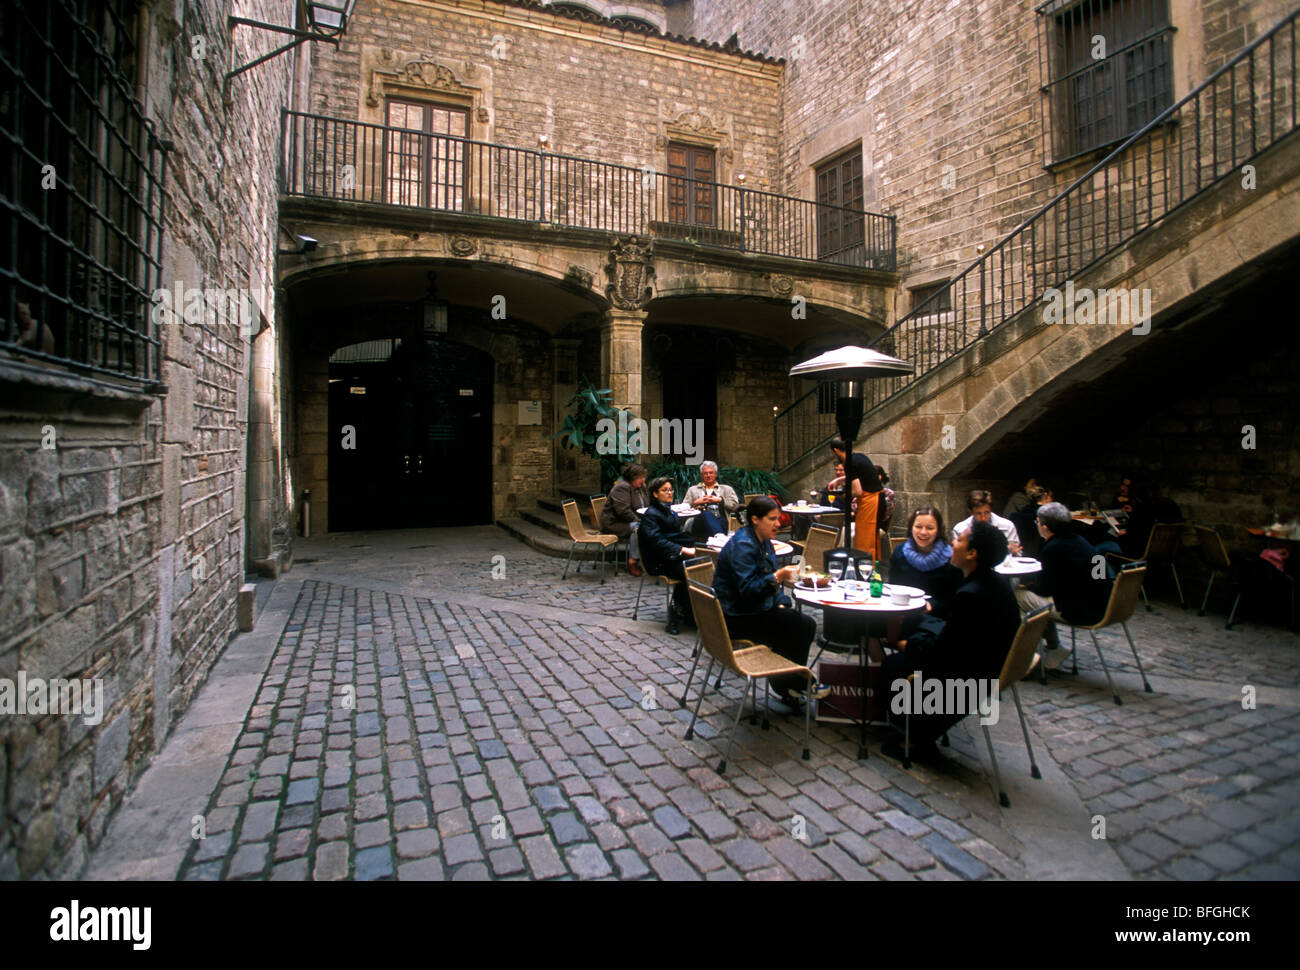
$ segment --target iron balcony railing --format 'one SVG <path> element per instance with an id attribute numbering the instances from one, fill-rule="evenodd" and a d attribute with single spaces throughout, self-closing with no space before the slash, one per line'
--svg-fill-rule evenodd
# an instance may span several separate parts
<path id="1" fill-rule="evenodd" d="M 989 332 L 1078 276 L 1141 232 L 1151 228 L 1194 197 L 1229 178 L 1241 179 L 1246 191 L 1254 174 L 1244 166 L 1297 127 L 1297 9 L 1233 58 L 1188 95 L 1152 119 L 946 285 L 872 342 L 871 346 L 914 363 L 914 374 L 868 382 L 866 408 L 874 408 L 964 351 Z M 785 469 L 834 434 L 834 385 L 824 384 L 808 392 L 774 417 L 775 468 Z"/>
<path id="2" fill-rule="evenodd" d="M 681 240 L 738 251 L 889 271 L 896 269 L 895 218 L 775 194 L 589 159 L 485 143 L 457 137 L 290 111 L 283 112 L 281 191 L 286 195 L 421 208 L 534 223 Z"/>

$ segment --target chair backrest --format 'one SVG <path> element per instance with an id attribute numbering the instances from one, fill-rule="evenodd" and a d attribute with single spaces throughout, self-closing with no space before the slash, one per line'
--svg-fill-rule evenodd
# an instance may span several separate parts
<path id="1" fill-rule="evenodd" d="M 582 522 L 575 500 L 569 499 L 562 502 L 562 507 L 571 539 L 575 541 L 584 541 L 588 533 Z"/>
<path id="2" fill-rule="evenodd" d="M 1105 613 L 1096 626 L 1100 628 L 1114 624 L 1127 622 L 1135 611 L 1140 595 L 1141 588 L 1145 575 L 1147 563 L 1139 560 L 1124 567 L 1114 582 Z"/>
<path id="3" fill-rule="evenodd" d="M 1182 523 L 1158 523 L 1153 526 L 1143 558 L 1147 563 L 1157 563 L 1172 562 L 1180 548 L 1182 535 L 1184 527 Z"/>
<path id="4" fill-rule="evenodd" d="M 713 581 L 715 565 L 715 559 L 709 556 L 700 556 L 685 562 L 683 566 L 685 575 L 688 580 L 711 586 Z"/>
<path id="5" fill-rule="evenodd" d="M 1041 639 L 1050 620 L 1051 607 L 1044 607 L 1026 615 L 1017 631 L 999 676 L 999 690 L 1004 690 L 1025 677 L 1032 668 L 1037 644 Z"/>
<path id="6" fill-rule="evenodd" d="M 1221 537 L 1216 530 L 1205 526 L 1197 525 L 1195 529 L 1201 549 L 1207 562 L 1213 570 L 1225 572 L 1230 572 L 1230 562 L 1229 557 Z"/>
<path id="7" fill-rule="evenodd" d="M 606 495 L 600 494 L 594 494 L 589 497 L 591 504 L 591 515 L 594 529 L 598 532 L 600 531 L 600 520 L 603 509 L 608 499 Z"/>
<path id="8" fill-rule="evenodd" d="M 724 667 L 736 673 L 740 673 L 734 658 L 734 652 L 721 605 L 711 588 L 695 581 L 689 581 L 689 588 L 694 616 L 701 642 L 710 655 Z"/>
<path id="9" fill-rule="evenodd" d="M 834 528 L 818 524 L 812 524 L 809 529 L 806 539 L 803 555 L 804 561 L 809 563 L 818 572 L 826 572 L 824 557 L 826 552 L 836 547 L 838 541 L 839 531 Z"/>
<path id="10" fill-rule="evenodd" d="M 740 522 L 736 515 L 728 515 L 728 534 L 734 533 L 740 529 Z"/>
<path id="11" fill-rule="evenodd" d="M 888 567 L 892 549 L 887 532 L 882 529 L 877 529 L 877 568 L 883 576 Z"/>
<path id="12" fill-rule="evenodd" d="M 889 538 L 889 552 L 892 557 L 892 554 L 897 548 L 906 543 L 908 537 L 904 536 L 894 536 Z"/>

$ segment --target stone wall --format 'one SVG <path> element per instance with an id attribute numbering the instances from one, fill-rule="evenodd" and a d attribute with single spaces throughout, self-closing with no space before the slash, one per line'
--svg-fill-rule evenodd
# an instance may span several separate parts
<path id="1" fill-rule="evenodd" d="M 666 165 L 666 137 L 717 146 L 720 182 L 733 184 L 736 173 L 747 173 L 750 187 L 771 185 L 777 177 L 780 128 L 779 65 L 750 57 L 566 17 L 544 8 L 477 0 L 428 0 L 361 4 L 339 50 L 315 50 L 310 110 L 324 115 L 383 123 L 385 96 L 396 95 L 469 107 L 472 139 L 536 151 L 540 135 L 549 137 L 548 151 L 663 172 Z M 429 67 L 406 70 L 411 63 Z"/>
<path id="2" fill-rule="evenodd" d="M 788 59 L 782 96 L 781 172 L 776 191 L 812 198 L 814 165 L 860 143 L 863 156 L 866 209 L 895 215 L 898 219 L 899 268 L 904 277 L 896 308 L 898 318 L 913 308 L 909 288 L 953 277 L 976 258 L 978 244 L 991 247 L 1095 161 L 1095 157 L 1048 172 L 1045 165 L 1037 0 L 978 0 L 966 3 L 926 0 L 899 6 L 846 0 L 753 3 L 749 0 L 693 0 L 692 33 L 717 42 L 737 31 L 741 47 Z M 1174 98 L 1181 98 L 1229 57 L 1283 17 L 1290 6 L 1282 0 L 1170 0 L 1174 27 Z"/>
<path id="3" fill-rule="evenodd" d="M 5 388 L 0 461 L 0 677 L 87 678 L 102 684 L 103 708 L 97 725 L 77 716 L 6 716 L 0 722 L 0 878 L 75 877 L 110 818 L 206 677 L 212 663 L 235 630 L 236 594 L 244 573 L 244 481 L 249 358 L 239 319 L 210 316 L 202 322 L 161 326 L 163 394 L 137 394 L 100 388 L 71 399 Z M 272 275 L 276 230 L 275 148 L 288 76 L 287 59 L 264 65 L 234 84 L 232 104 L 223 105 L 221 77 L 232 61 L 225 3 L 142 3 L 143 105 L 163 138 L 171 141 L 165 188 L 162 282 L 167 287 L 255 290 L 273 335 L 276 310 L 260 289 Z M 262 20 L 288 22 L 294 6 L 286 0 L 238 3 L 239 11 Z M 237 37 L 238 56 L 248 60 L 249 43 Z"/>

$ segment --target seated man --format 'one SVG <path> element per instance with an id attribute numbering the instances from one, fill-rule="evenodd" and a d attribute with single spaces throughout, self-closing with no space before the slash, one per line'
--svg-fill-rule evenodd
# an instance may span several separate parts
<path id="1" fill-rule="evenodd" d="M 992 496 L 989 491 L 976 489 L 969 492 L 967 506 L 971 513 L 969 517 L 957 523 L 953 530 L 954 538 L 969 529 L 974 522 L 992 523 L 1004 536 L 1010 552 L 1015 555 L 1019 555 L 1021 551 L 1019 536 L 1015 525 L 1009 520 L 992 512 Z"/>
<path id="2" fill-rule="evenodd" d="M 1037 514 L 1037 530 L 1044 541 L 1039 556 L 1043 570 L 1015 594 L 1021 608 L 1028 612 L 1045 606 L 1053 609 L 1045 637 L 1048 648 L 1043 660 L 1045 667 L 1051 669 L 1059 666 L 1071 652 L 1060 645 L 1055 621 L 1077 624 L 1093 624 L 1103 617 L 1110 594 L 1113 574 L 1102 555 L 1079 533 L 1068 509 L 1063 504 L 1052 502 L 1040 507 Z"/>
<path id="3" fill-rule="evenodd" d="M 883 681 L 890 693 L 891 721 L 900 732 L 904 727 L 902 716 L 892 713 L 894 684 L 919 671 L 924 680 L 997 680 L 1020 623 L 1020 610 L 1008 584 L 993 568 L 1006 557 L 1007 545 L 1004 535 L 990 523 L 975 521 L 968 530 L 958 533 L 949 561 L 962 572 L 962 578 L 949 603 L 946 621 L 928 617 L 917 632 L 902 644 L 903 650 L 884 659 Z M 946 711 L 938 714 L 911 714 L 911 757 L 922 760 L 939 757 L 934 742 L 943 732 L 963 718 L 970 711 Z M 901 760 L 904 746 L 896 738 L 885 745 L 883 753 Z"/>
<path id="4" fill-rule="evenodd" d="M 701 481 L 688 489 L 683 501 L 693 508 L 700 509 L 701 513 L 691 525 L 691 531 L 697 536 L 706 538 L 719 533 L 726 534 L 728 516 L 736 514 L 740 505 L 740 500 L 732 487 L 718 481 L 718 465 L 712 461 L 704 461 L 700 467 Z"/>

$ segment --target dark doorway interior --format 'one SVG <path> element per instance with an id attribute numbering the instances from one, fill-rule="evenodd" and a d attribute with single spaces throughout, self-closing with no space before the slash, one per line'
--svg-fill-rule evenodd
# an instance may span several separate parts
<path id="1" fill-rule="evenodd" d="M 664 369 L 662 378 L 663 416 L 667 419 L 681 419 L 685 422 L 703 419 L 703 455 L 706 460 L 716 456 L 717 434 L 717 367 L 713 360 L 682 356 L 670 361 Z M 666 456 L 678 461 L 684 461 L 687 456 L 679 455 Z"/>
<path id="2" fill-rule="evenodd" d="M 485 524 L 492 522 L 491 437 L 493 370 L 491 358 L 480 351 L 436 337 L 369 341 L 344 347 L 332 355 L 329 367 L 329 530 L 335 531 Z"/>

